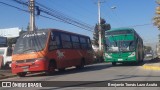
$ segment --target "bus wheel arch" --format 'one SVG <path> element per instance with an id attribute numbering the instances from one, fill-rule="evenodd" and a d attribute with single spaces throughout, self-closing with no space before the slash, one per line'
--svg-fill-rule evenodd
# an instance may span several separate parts
<path id="1" fill-rule="evenodd" d="M 77 70 L 78 69 L 84 68 L 84 66 L 86 62 L 85 63 L 85 58 L 83 56 L 80 61 L 80 65 L 76 66 Z"/>
<path id="2" fill-rule="evenodd" d="M 53 59 L 49 60 L 49 62 L 48 67 L 45 73 L 48 75 L 52 75 L 54 73 L 57 66 L 55 59 Z"/>

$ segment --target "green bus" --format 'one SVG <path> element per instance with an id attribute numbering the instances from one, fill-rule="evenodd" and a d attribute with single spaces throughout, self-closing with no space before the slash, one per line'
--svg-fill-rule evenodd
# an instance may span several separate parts
<path id="1" fill-rule="evenodd" d="M 117 63 L 123 63 L 134 62 L 136 63 L 143 62 L 144 54 L 143 45 L 143 41 L 142 39 L 134 29 L 130 28 L 115 28 L 117 29 L 112 29 L 105 32 L 104 47 L 104 58 L 105 62 L 112 62 L 113 67 Z"/>

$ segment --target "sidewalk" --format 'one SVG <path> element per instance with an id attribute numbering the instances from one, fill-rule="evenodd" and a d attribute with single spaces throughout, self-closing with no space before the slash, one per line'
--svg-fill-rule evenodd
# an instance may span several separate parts
<path id="1" fill-rule="evenodd" d="M 0 70 L 0 80 L 3 79 L 16 76 L 17 75 L 14 75 L 12 74 L 10 69 L 3 69 L 5 70 Z"/>
<path id="2" fill-rule="evenodd" d="M 147 70 L 155 70 L 160 71 L 160 59 L 156 58 L 151 60 L 150 60 L 143 65 L 143 68 Z"/>

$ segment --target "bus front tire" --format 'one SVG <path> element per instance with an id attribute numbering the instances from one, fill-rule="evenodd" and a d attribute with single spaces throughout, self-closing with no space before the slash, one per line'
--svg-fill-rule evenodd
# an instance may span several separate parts
<path id="1" fill-rule="evenodd" d="M 16 74 L 20 77 L 25 77 L 27 73 L 28 72 L 21 72 Z"/>
<path id="2" fill-rule="evenodd" d="M 77 70 L 78 69 L 84 68 L 85 63 L 84 59 L 82 59 L 80 65 L 76 66 Z"/>
<path id="3" fill-rule="evenodd" d="M 116 62 L 112 62 L 112 66 L 116 66 Z"/>
<path id="4" fill-rule="evenodd" d="M 55 71 L 55 63 L 54 62 L 50 62 L 48 68 L 49 69 L 45 72 L 46 74 L 47 75 L 52 75 Z"/>

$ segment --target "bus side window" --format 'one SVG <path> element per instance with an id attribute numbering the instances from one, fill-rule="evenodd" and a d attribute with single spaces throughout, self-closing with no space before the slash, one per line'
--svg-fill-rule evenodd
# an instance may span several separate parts
<path id="1" fill-rule="evenodd" d="M 61 36 L 62 44 L 63 48 L 72 48 L 72 45 L 70 35 L 66 34 L 61 34 Z"/>
<path id="2" fill-rule="evenodd" d="M 71 36 L 72 40 L 73 48 L 78 49 L 80 48 L 80 44 L 78 36 Z"/>
<path id="3" fill-rule="evenodd" d="M 60 48 L 60 39 L 58 35 L 54 35 L 56 36 L 51 36 L 49 43 L 49 50 L 54 50 Z"/>
<path id="4" fill-rule="evenodd" d="M 92 49 L 92 47 L 90 39 L 89 38 L 87 39 L 88 49 Z"/>
<path id="5" fill-rule="evenodd" d="M 80 37 L 81 48 L 83 49 L 87 49 L 87 43 L 86 38 Z"/>

